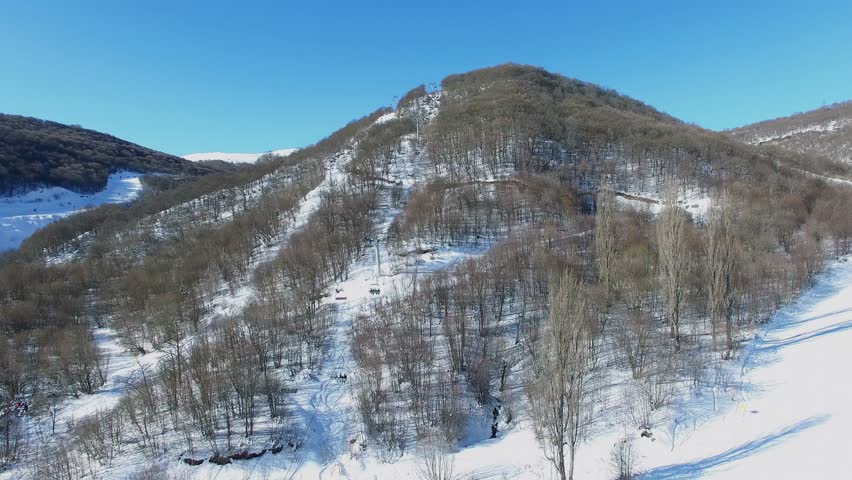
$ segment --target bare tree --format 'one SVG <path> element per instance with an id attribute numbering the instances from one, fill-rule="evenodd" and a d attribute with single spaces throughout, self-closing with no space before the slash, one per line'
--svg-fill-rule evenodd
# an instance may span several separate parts
<path id="1" fill-rule="evenodd" d="M 455 473 L 455 464 L 454 460 L 447 452 L 448 448 L 441 439 L 426 439 L 422 448 L 420 464 L 418 466 L 418 472 L 420 480 L 456 480 L 458 477 Z"/>
<path id="2" fill-rule="evenodd" d="M 680 330 L 679 326 L 684 293 L 684 283 L 687 266 L 686 257 L 686 241 L 685 232 L 686 216 L 676 204 L 676 187 L 672 184 L 668 186 L 663 209 L 657 222 L 657 236 L 659 253 L 660 275 L 661 287 L 666 308 L 666 317 L 669 323 L 672 337 L 675 341 L 677 349 L 680 345 Z"/>
<path id="3" fill-rule="evenodd" d="M 595 249 L 598 259 L 598 278 L 604 289 L 604 299 L 608 307 L 612 299 L 612 294 L 616 277 L 613 270 L 616 257 L 617 233 L 614 221 L 614 201 L 612 192 L 602 191 L 598 194 L 597 203 L 596 220 L 594 234 Z"/>
<path id="4" fill-rule="evenodd" d="M 625 435 L 614 444 L 610 456 L 610 465 L 616 480 L 630 480 L 634 478 L 637 465 L 637 456 L 630 438 Z"/>
<path id="5" fill-rule="evenodd" d="M 60 366 L 61 374 L 66 383 L 72 388 L 72 392 L 76 397 L 81 392 L 88 394 L 92 394 L 106 382 L 108 362 L 99 348 L 95 343 L 91 332 L 84 326 L 77 326 L 66 329 L 61 336 L 57 338 L 57 350 L 62 362 Z"/>
<path id="6" fill-rule="evenodd" d="M 725 336 L 726 340 L 724 357 L 728 359 L 733 349 L 733 307 L 734 303 L 733 292 L 734 251 L 734 234 L 732 222 L 733 211 L 727 199 L 723 199 L 720 205 L 711 211 L 708 226 L 707 239 L 708 285 L 708 302 L 714 348 L 717 348 L 717 341 L 718 331 L 721 324 L 725 324 Z"/>
<path id="7" fill-rule="evenodd" d="M 531 416 L 536 435 L 545 452 L 545 456 L 552 462 L 562 480 L 572 479 L 576 451 L 584 433 L 583 408 L 591 357 L 590 343 L 586 296 L 580 283 L 569 274 L 565 274 L 556 283 L 550 293 L 550 311 L 544 326 L 544 333 L 536 345 L 531 374 L 526 387 L 531 409 Z"/>
<path id="8" fill-rule="evenodd" d="M 642 376 L 646 367 L 651 361 L 653 353 L 653 343 L 655 339 L 655 331 L 653 321 L 647 313 L 638 308 L 631 308 L 623 315 L 620 323 L 616 324 L 614 335 L 614 341 L 625 364 L 631 369 L 632 376 L 635 380 Z"/>

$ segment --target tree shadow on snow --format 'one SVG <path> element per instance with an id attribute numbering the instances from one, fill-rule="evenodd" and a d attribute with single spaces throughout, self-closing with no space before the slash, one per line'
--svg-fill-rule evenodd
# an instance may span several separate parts
<path id="1" fill-rule="evenodd" d="M 796 434 L 825 422 L 830 416 L 825 415 L 808 418 L 769 435 L 743 444 L 713 456 L 691 462 L 659 467 L 641 474 L 637 478 L 641 480 L 667 480 L 699 478 L 710 469 L 738 461 L 767 449 L 779 443 L 788 437 Z"/>
<path id="2" fill-rule="evenodd" d="M 842 313 L 852 312 L 852 308 L 845 308 L 843 309 L 823 314 L 801 319 L 801 320 L 785 322 L 782 326 L 787 328 L 803 324 L 837 315 L 844 314 Z"/>
<path id="3" fill-rule="evenodd" d="M 757 367 L 764 367 L 775 363 L 781 359 L 777 354 L 782 348 L 804 343 L 817 338 L 825 336 L 840 333 L 852 329 L 852 318 L 845 320 L 807 332 L 800 333 L 784 338 L 770 339 L 762 338 L 756 339 L 753 348 L 748 352 L 743 364 L 744 368 L 749 369 Z M 823 315 L 816 318 L 823 318 L 852 312 L 852 309 L 846 309 Z"/>
<path id="4" fill-rule="evenodd" d="M 822 301 L 835 295 L 848 285 L 852 273 L 845 264 L 845 260 L 831 265 L 819 274 L 811 286 L 805 289 L 789 303 L 776 312 L 766 324 L 770 329 L 785 328 L 837 314 L 844 313 L 850 309 L 841 310 L 821 315 L 814 316 L 807 318 L 801 318 L 803 313 L 807 313 Z"/>

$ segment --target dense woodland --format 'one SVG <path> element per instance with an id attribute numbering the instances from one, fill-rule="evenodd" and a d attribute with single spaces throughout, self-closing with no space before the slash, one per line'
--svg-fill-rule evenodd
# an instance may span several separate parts
<path id="1" fill-rule="evenodd" d="M 164 173 L 180 175 L 196 176 L 215 171 L 211 167 L 197 164 L 174 156 L 151 150 L 100 132 L 24 116 L 0 114 L 0 195 L 6 195 L 44 185 L 58 186 L 81 192 L 94 192 L 104 188 L 109 174 L 122 170 L 128 170 L 143 173 Z"/>
<path id="2" fill-rule="evenodd" d="M 349 276 L 350 265 L 380 236 L 396 259 L 462 245 L 482 252 L 451 268 L 412 274 L 407 289 L 382 294 L 352 320 L 346 348 L 356 366 L 347 379 L 369 451 L 391 460 L 423 443 L 455 446 L 485 411 L 493 437 L 520 417 L 532 423 L 545 454 L 562 478 L 569 478 L 591 424 L 617 405 L 625 407 L 635 428 L 649 428 L 678 389 L 719 381 L 716 367 L 734 357 L 747 334 L 810 283 L 826 262 L 852 250 L 852 195 L 848 188 L 799 173 L 801 166 L 824 172 L 800 154 L 756 148 L 681 122 L 618 93 L 527 66 L 505 65 L 447 77 L 435 93 L 419 86 L 400 98 L 395 117 L 376 122 L 392 111 L 384 108 L 285 158 L 230 174 L 210 175 L 124 206 L 105 206 L 54 224 L 36 234 L 0 264 L 0 328 L 8 340 L 0 343 L 0 402 L 29 397 L 40 416 L 64 399 L 91 394 L 107 381 L 105 357 L 94 342 L 93 328 L 109 325 L 129 350 L 162 354 L 114 407 L 64 427 L 64 436 L 41 451 L 23 448 L 23 432 L 7 417 L 1 427 L 0 457 L 5 462 L 29 461 L 34 478 L 77 479 L 115 461 L 122 451 L 139 445 L 152 460 L 167 452 L 229 454 L 262 431 L 272 448 L 300 448 L 298 426 L 290 422 L 288 379 L 301 372 L 317 374 L 333 326 L 345 314 L 326 301 L 330 285 Z M 290 230 L 307 195 L 320 184 L 326 185 L 314 211 L 300 229 Z M 249 298 L 236 314 L 214 314 L 213 298 Z M 711 207 L 700 216 L 684 209 L 687 194 L 712 198 Z M 345 162 L 346 181 L 329 184 L 329 167 Z M 656 210 L 626 200 L 629 192 L 646 192 Z M 381 207 L 399 211 L 381 232 L 376 216 Z M 73 259 L 63 263 L 43 261 L 71 251 Z M 398 180 L 399 171 L 411 172 L 411 187 Z"/>

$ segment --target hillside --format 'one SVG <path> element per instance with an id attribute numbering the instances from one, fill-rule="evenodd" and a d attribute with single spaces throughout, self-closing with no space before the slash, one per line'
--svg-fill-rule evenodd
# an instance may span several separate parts
<path id="1" fill-rule="evenodd" d="M 143 147 L 100 132 L 44 120 L 16 115 L 0 114 L 0 197 L 31 190 L 36 187 L 60 187 L 81 193 L 93 193 L 105 188 L 109 174 L 121 171 L 131 171 L 139 173 L 164 173 L 180 175 L 199 175 L 210 173 L 211 169 L 180 158 Z"/>
<path id="2" fill-rule="evenodd" d="M 806 394 L 837 379 L 810 375 L 821 349 L 840 354 L 847 324 L 849 256 L 852 251 L 852 187 L 821 178 L 837 165 L 793 152 L 763 148 L 695 127 L 614 91 L 530 66 L 507 64 L 449 76 L 436 89 L 413 88 L 392 108 L 381 108 L 288 156 L 197 179 L 122 207 L 103 206 L 49 225 L 0 262 L 0 362 L 0 414 L 0 480 L 102 478 L 570 478 L 689 478 L 720 472 L 750 456 L 757 458 L 796 433 L 849 426 L 841 414 L 848 388 L 831 403 L 809 403 Z M 812 452 L 832 451 L 831 438 L 808 438 Z M 826 459 L 819 472 L 843 472 L 841 457 Z M 798 370 L 780 387 L 778 365 Z M 739 465 L 750 473 L 773 460 Z M 804 418 L 781 404 L 794 399 Z M 842 375 L 842 360 L 826 372 Z"/>
<path id="3" fill-rule="evenodd" d="M 789 116 L 761 122 L 733 129 L 728 132 L 736 138 L 754 145 L 773 145 L 797 152 L 816 155 L 847 163 L 852 163 L 852 100 L 807 112 L 794 114 Z"/>

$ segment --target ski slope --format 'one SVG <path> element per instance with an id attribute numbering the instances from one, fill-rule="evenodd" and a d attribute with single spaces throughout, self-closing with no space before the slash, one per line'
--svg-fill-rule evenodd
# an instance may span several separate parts
<path id="1" fill-rule="evenodd" d="M 195 153 L 184 155 L 182 158 L 192 161 L 220 160 L 233 163 L 255 163 L 259 157 L 267 153 L 277 156 L 286 156 L 298 150 L 294 148 L 288 148 L 286 149 L 281 149 L 268 152 L 258 153 L 238 153 L 216 152 Z"/>
<path id="2" fill-rule="evenodd" d="M 0 251 L 17 248 L 32 233 L 48 224 L 84 209 L 108 203 L 122 203 L 135 199 L 143 188 L 139 178 L 142 174 L 126 171 L 110 174 L 105 189 L 93 194 L 80 194 L 61 187 L 46 187 L 30 191 L 23 194 L 10 197 L 0 197 Z"/>

